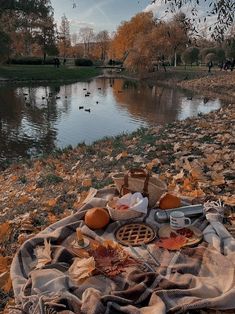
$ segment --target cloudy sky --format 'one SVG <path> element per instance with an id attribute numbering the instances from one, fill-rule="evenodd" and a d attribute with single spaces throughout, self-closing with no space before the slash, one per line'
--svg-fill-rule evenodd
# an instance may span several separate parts
<path id="1" fill-rule="evenodd" d="M 54 9 L 56 22 L 59 24 L 64 13 L 70 21 L 71 29 L 71 33 L 79 32 L 79 28 L 88 26 L 93 28 L 95 32 L 103 30 L 108 30 L 110 33 L 116 30 L 121 21 L 128 20 L 138 12 L 151 10 L 159 18 L 166 18 L 165 10 L 167 9 L 167 5 L 161 4 L 165 1 L 158 0 L 156 4 L 150 4 L 152 0 L 51 0 Z M 206 9 L 205 5 L 198 11 L 198 16 L 202 18 L 206 15 Z M 192 7 L 189 5 L 185 5 L 182 10 L 184 12 L 189 16 Z M 207 19 L 207 23 L 211 22 L 215 17 Z M 167 14 L 167 19 L 173 15 Z M 72 6 L 75 2 L 76 7 Z"/>
<path id="2" fill-rule="evenodd" d="M 78 31 L 80 27 L 88 26 L 92 27 L 96 31 L 107 29 L 111 32 L 115 30 L 122 20 L 129 20 L 132 16 L 139 12 L 144 10 L 150 2 L 149 0 L 81 0 L 74 0 L 76 4 L 76 8 L 73 8 L 73 0 L 55 0 L 51 0 L 54 10 L 55 14 L 55 18 L 57 22 L 61 20 L 61 17 L 64 13 L 71 22 L 71 32 Z"/>

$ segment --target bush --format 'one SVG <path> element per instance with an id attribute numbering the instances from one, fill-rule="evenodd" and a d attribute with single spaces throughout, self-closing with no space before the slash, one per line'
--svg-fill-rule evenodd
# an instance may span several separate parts
<path id="1" fill-rule="evenodd" d="M 206 55 L 205 60 L 206 63 L 212 62 L 217 63 L 218 61 L 218 56 L 214 53 L 210 53 Z"/>
<path id="2" fill-rule="evenodd" d="M 92 60 L 88 59 L 84 59 L 85 58 L 81 59 L 76 59 L 75 61 L 75 65 L 78 66 L 93 66 L 93 64 Z"/>
<path id="3" fill-rule="evenodd" d="M 186 49 L 182 55 L 182 58 L 185 64 L 191 64 L 191 65 L 196 62 L 198 62 L 199 50 L 197 47 L 190 47 Z"/>
<path id="4" fill-rule="evenodd" d="M 46 58 L 45 62 L 44 64 L 44 60 L 42 58 L 34 57 L 22 57 L 18 58 L 13 58 L 7 61 L 8 64 L 21 65 L 44 65 L 42 64 L 49 65 L 54 65 L 54 58 Z"/>
<path id="5" fill-rule="evenodd" d="M 218 48 L 205 48 L 200 51 L 200 55 L 201 59 L 202 62 L 206 62 L 206 58 L 208 54 L 215 54 L 217 58 L 217 59 L 215 60 L 220 62 L 224 60 L 225 58 L 225 53 L 224 49 L 220 48 L 216 47 Z"/>
<path id="6" fill-rule="evenodd" d="M 123 62 L 119 60 L 115 60 L 111 59 L 108 61 L 108 65 L 122 65 L 123 63 Z"/>

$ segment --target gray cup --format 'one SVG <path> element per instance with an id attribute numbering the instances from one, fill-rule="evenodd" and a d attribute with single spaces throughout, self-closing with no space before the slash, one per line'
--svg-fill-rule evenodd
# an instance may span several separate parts
<path id="1" fill-rule="evenodd" d="M 181 229 L 187 226 L 191 225 L 191 219 L 186 217 L 184 213 L 180 211 L 175 211 L 170 214 L 170 225 L 172 229 L 176 230 Z"/>

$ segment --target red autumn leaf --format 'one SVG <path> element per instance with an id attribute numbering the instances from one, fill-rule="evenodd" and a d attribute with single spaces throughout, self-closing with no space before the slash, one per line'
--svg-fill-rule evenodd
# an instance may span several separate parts
<path id="1" fill-rule="evenodd" d="M 163 238 L 158 241 L 157 241 L 155 245 L 160 248 L 164 248 L 170 250 L 178 250 L 182 248 L 187 242 L 187 238 L 179 235 L 180 236 L 177 236 L 169 238 Z"/>

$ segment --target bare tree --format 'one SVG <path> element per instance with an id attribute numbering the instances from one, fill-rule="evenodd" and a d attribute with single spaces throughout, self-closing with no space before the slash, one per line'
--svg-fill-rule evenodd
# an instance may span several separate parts
<path id="1" fill-rule="evenodd" d="M 84 57 L 89 56 L 90 51 L 90 47 L 93 40 L 94 42 L 95 37 L 93 29 L 89 27 L 85 27 L 80 29 L 79 36 L 84 46 Z"/>
<path id="2" fill-rule="evenodd" d="M 59 29 L 60 31 L 59 35 L 60 43 L 60 51 L 64 58 L 66 57 L 66 54 L 67 50 L 71 45 L 70 29 L 70 25 L 69 21 L 65 15 L 66 14 L 64 14 L 61 19 L 61 24 Z"/>
<path id="3" fill-rule="evenodd" d="M 107 30 L 102 30 L 104 31 L 100 31 L 96 36 L 96 41 L 99 47 L 101 52 L 100 57 L 103 62 L 106 59 L 108 51 L 110 44 L 110 38 L 109 34 Z"/>

